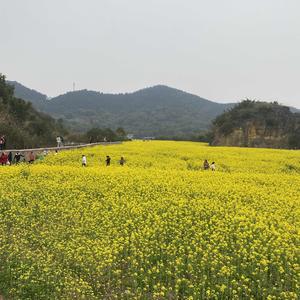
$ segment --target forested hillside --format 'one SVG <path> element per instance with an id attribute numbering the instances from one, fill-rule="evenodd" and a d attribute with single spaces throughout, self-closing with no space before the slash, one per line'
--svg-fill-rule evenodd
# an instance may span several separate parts
<path id="1" fill-rule="evenodd" d="M 57 134 L 64 134 L 65 130 L 62 125 L 51 117 L 43 113 L 36 111 L 32 106 L 32 104 L 21 99 L 15 97 L 13 87 L 7 84 L 4 75 L 0 74 L 0 135 L 5 135 L 7 143 L 6 148 L 26 148 L 55 145 L 55 138 Z"/>
<path id="2" fill-rule="evenodd" d="M 28 88 L 25 86 L 16 81 L 7 81 L 8 84 L 13 86 L 14 88 L 14 95 L 18 98 L 28 101 L 32 103 L 36 109 L 41 110 L 43 109 L 47 100 L 47 96 L 33 89 Z"/>
<path id="3" fill-rule="evenodd" d="M 84 90 L 75 92 L 71 92 L 53 99 L 46 105 L 46 111 L 57 118 L 62 118 L 68 121 L 73 128 L 77 126 L 81 130 L 96 126 L 113 128 L 122 127 L 128 132 L 141 136 L 145 135 L 164 136 L 181 136 L 195 134 L 207 129 L 211 120 L 225 110 L 226 105 L 218 104 L 181 91 L 163 86 L 158 86 L 142 90 L 130 94 L 123 94 L 115 95 L 105 94 Z"/>
<path id="4" fill-rule="evenodd" d="M 175 137 L 173 136 L 186 137 L 193 135 L 197 135 L 203 131 L 208 129 L 211 122 L 214 118 L 232 106 L 231 104 L 222 104 L 210 101 L 182 91 L 165 86 L 157 86 L 140 90 L 134 93 L 118 94 L 106 94 L 98 92 L 85 90 L 69 92 L 46 101 L 46 96 L 30 89 L 25 93 L 24 86 L 11 82 L 15 87 L 15 95 L 20 96 L 27 100 L 32 102 L 35 107 L 47 113 L 56 118 L 62 118 L 70 128 L 76 131 L 84 131 L 94 127 L 118 129 L 116 128 L 120 127 L 124 128 L 126 132 L 135 134 L 137 136 Z"/>

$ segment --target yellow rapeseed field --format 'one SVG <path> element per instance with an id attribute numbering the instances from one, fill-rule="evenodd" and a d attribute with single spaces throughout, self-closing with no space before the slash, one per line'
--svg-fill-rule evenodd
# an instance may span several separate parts
<path id="1" fill-rule="evenodd" d="M 188 142 L 144 142 L 140 141 L 108 146 L 100 146 L 48 155 L 45 159 L 32 165 L 6 166 L 0 168 L 0 294 L 6 299 L 240 299 L 298 299 L 300 293 L 299 240 L 300 193 L 300 151 L 210 147 L 204 144 Z M 202 167 L 204 158 L 216 162 L 217 172 L 204 171 Z M 105 166 L 105 155 L 110 155 L 112 159 L 110 168 Z M 82 153 L 87 157 L 87 167 L 80 166 Z M 118 164 L 121 155 L 125 157 L 127 163 L 123 167 Z"/>

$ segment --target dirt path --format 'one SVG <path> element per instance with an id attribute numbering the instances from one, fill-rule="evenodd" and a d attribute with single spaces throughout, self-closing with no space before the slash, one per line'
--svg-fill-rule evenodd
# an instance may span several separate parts
<path id="1" fill-rule="evenodd" d="M 17 153 L 15 152 L 27 153 L 31 152 L 38 153 L 42 152 L 45 150 L 50 151 L 54 151 L 59 150 L 57 151 L 65 150 L 69 150 L 81 148 L 94 146 L 101 145 L 105 146 L 119 144 L 123 143 L 121 142 L 100 142 L 98 143 L 94 143 L 71 145 L 59 147 L 45 147 L 41 148 L 25 149 L 6 149 L 2 151 L 4 152 L 8 152 Z"/>

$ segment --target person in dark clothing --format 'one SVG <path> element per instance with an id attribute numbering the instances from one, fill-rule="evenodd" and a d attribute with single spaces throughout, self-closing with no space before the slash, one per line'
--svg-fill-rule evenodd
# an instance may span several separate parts
<path id="1" fill-rule="evenodd" d="M 123 166 L 125 164 L 125 160 L 124 157 L 121 157 L 120 161 L 120 165 Z"/>
<path id="2" fill-rule="evenodd" d="M 13 160 L 13 155 L 11 151 L 10 151 L 8 155 L 8 159 L 9 165 L 11 165 Z"/>
<path id="3" fill-rule="evenodd" d="M 5 141 L 3 135 L 0 139 L 0 151 L 3 150 L 4 150 Z"/>
<path id="4" fill-rule="evenodd" d="M 14 159 L 17 165 L 20 161 L 22 156 L 23 158 L 24 156 L 19 152 L 17 152 L 14 157 Z"/>
<path id="5" fill-rule="evenodd" d="M 208 161 L 206 158 L 203 164 L 204 171 L 205 170 L 209 170 L 210 166 Z"/>
<path id="6" fill-rule="evenodd" d="M 110 166 L 111 159 L 110 156 L 106 156 L 106 166 Z"/>

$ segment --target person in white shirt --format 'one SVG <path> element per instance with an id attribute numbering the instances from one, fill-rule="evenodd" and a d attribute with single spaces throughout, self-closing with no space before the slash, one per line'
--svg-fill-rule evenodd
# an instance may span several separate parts
<path id="1" fill-rule="evenodd" d="M 213 161 L 210 167 L 212 171 L 215 171 L 216 169 L 215 161 L 214 163 Z"/>
<path id="2" fill-rule="evenodd" d="M 61 147 L 62 145 L 62 140 L 60 136 L 58 136 L 56 137 L 57 147 Z"/>
<path id="3" fill-rule="evenodd" d="M 82 166 L 86 167 L 87 165 L 87 159 L 85 155 L 82 155 Z"/>

